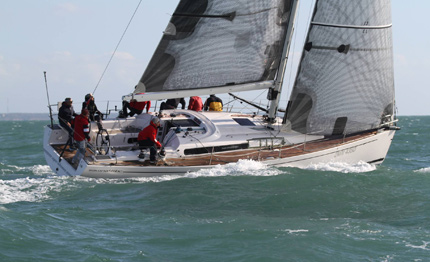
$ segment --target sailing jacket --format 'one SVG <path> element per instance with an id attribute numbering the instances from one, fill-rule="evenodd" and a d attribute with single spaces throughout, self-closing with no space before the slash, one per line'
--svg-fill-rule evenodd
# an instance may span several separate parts
<path id="1" fill-rule="evenodd" d="M 74 140 L 78 141 L 82 141 L 86 139 L 85 138 L 89 141 L 90 141 L 89 132 L 89 123 L 88 118 L 81 114 L 82 115 L 78 115 L 75 119 L 74 130 Z"/>
<path id="2" fill-rule="evenodd" d="M 142 101 L 144 102 L 131 101 L 129 104 L 131 108 L 133 108 L 140 111 L 144 111 L 143 110 L 145 107 L 146 105 L 146 112 L 148 112 L 151 106 L 151 101 Z"/>
<path id="3" fill-rule="evenodd" d="M 86 100 L 88 101 L 84 101 L 82 105 L 82 109 L 88 109 L 90 115 L 89 116 L 92 121 L 96 120 L 95 119 L 94 117 L 96 113 L 98 114 L 102 114 L 98 109 L 94 101 L 95 100 Z"/>
<path id="4" fill-rule="evenodd" d="M 170 99 L 166 100 L 166 104 L 172 107 L 170 108 L 172 109 L 176 109 L 178 107 L 179 103 L 182 105 L 182 109 L 185 109 L 186 102 L 185 102 L 184 98 L 178 98 L 174 99 Z"/>
<path id="5" fill-rule="evenodd" d="M 153 121 L 151 121 L 149 126 L 145 127 L 142 131 L 139 132 L 137 140 L 140 141 L 149 140 L 156 144 L 157 146 L 157 147 L 161 148 L 161 144 L 156 138 L 157 133 L 157 129 L 156 125 L 151 122 Z"/>
<path id="6" fill-rule="evenodd" d="M 188 109 L 191 110 L 197 111 L 202 111 L 203 107 L 202 99 L 198 96 L 193 96 L 191 97 L 190 97 Z"/>
<path id="7" fill-rule="evenodd" d="M 222 100 L 214 95 L 210 95 L 210 96 L 206 101 L 204 107 L 204 111 L 208 111 L 209 108 L 209 111 L 222 111 L 223 107 L 223 105 Z"/>
<path id="8" fill-rule="evenodd" d="M 72 124 L 73 116 L 77 116 L 73 108 L 74 107 L 70 105 L 70 106 L 63 102 L 62 105 L 59 110 L 58 117 L 60 125 L 64 127 L 68 123 Z"/>

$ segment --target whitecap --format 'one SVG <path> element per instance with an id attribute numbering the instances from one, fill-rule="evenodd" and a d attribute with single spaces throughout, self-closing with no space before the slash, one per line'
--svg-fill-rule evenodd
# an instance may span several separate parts
<path id="1" fill-rule="evenodd" d="M 423 244 L 422 245 L 418 245 L 406 244 L 406 247 L 410 247 L 415 249 L 430 250 L 430 245 L 429 247 L 430 242 L 422 241 Z"/>
<path id="2" fill-rule="evenodd" d="M 212 168 L 208 169 L 203 169 L 196 172 L 191 172 L 186 174 L 185 177 L 191 178 L 202 177 L 210 177 L 233 176 L 274 176 L 278 175 L 282 172 L 278 169 L 272 168 L 263 163 L 251 160 L 240 160 L 236 163 L 231 163 L 224 165 L 218 165 Z"/>
<path id="3" fill-rule="evenodd" d="M 54 178 L 56 179 L 48 178 L 30 178 L 22 178 L 11 180 L 0 180 L 0 192 L 3 192 L 0 195 L 0 204 L 7 204 L 19 202 L 40 202 L 46 200 L 50 198 L 50 193 L 55 192 L 60 192 L 64 189 L 64 185 L 68 183 L 66 179 L 59 177 Z"/>
<path id="4" fill-rule="evenodd" d="M 42 175 L 52 175 L 54 174 L 51 168 L 47 165 L 37 165 L 27 168 L 34 173 L 33 174 L 41 176 Z"/>
<path id="5" fill-rule="evenodd" d="M 3 164 L 4 166 L 2 169 L 2 174 L 8 174 L 27 173 L 32 173 L 32 174 L 40 176 L 45 175 L 50 175 L 54 174 L 51 169 L 48 165 L 37 165 L 26 167 L 22 167 L 14 165 L 9 165 Z"/>
<path id="6" fill-rule="evenodd" d="M 307 233 L 310 231 L 306 229 L 285 229 L 284 231 L 290 234 L 301 233 Z"/>
<path id="7" fill-rule="evenodd" d="M 345 173 L 359 173 L 370 172 L 376 170 L 376 166 L 365 162 L 361 161 L 355 164 L 351 164 L 342 162 L 334 162 L 326 163 L 312 164 L 305 168 L 307 170 L 330 171 Z"/>
<path id="8" fill-rule="evenodd" d="M 415 172 L 422 173 L 430 173 L 430 167 L 426 167 L 428 168 L 422 168 L 418 170 L 413 171 Z"/>

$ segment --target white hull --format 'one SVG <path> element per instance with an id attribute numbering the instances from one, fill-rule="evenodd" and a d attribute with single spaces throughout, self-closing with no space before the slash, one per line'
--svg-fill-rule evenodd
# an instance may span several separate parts
<path id="1" fill-rule="evenodd" d="M 58 151 L 52 146 L 56 144 L 64 144 L 67 139 L 66 133 L 61 128 L 53 129 L 46 127 L 44 141 L 44 149 L 46 161 L 54 172 L 59 175 L 74 176 L 82 176 L 96 178 L 118 178 L 149 177 L 169 175 L 183 175 L 189 172 L 194 172 L 203 169 L 211 168 L 219 164 L 207 165 L 177 166 L 179 165 L 168 166 L 164 165 L 160 166 L 143 166 L 138 164 L 118 165 L 95 160 L 87 156 L 85 160 L 81 160 L 76 169 L 69 164 L 65 159 L 60 160 Z M 336 162 L 350 163 L 353 164 L 362 161 L 369 163 L 378 164 L 382 163 L 387 153 L 396 130 L 390 130 L 382 129 L 365 137 L 338 144 L 329 148 L 316 150 L 306 150 L 306 143 L 296 143 L 300 146 L 305 148 L 304 153 L 294 156 L 281 158 L 271 157 L 259 160 L 269 166 L 305 168 L 313 164 Z M 223 141 L 238 140 L 240 136 L 243 141 L 249 140 L 248 134 L 241 133 L 239 129 L 237 135 L 232 134 L 226 135 L 227 139 L 221 140 L 224 136 L 222 134 L 223 128 L 214 127 L 214 131 L 206 126 L 205 132 L 199 135 L 204 139 L 206 133 L 214 132 L 207 136 L 207 144 L 211 139 L 213 143 L 221 143 L 218 141 Z M 123 157 L 137 159 L 136 152 L 130 150 Z M 293 140 L 297 134 L 288 133 L 283 133 L 288 140 Z M 125 125 L 125 121 L 134 121 L 132 120 L 122 120 L 122 122 L 117 121 L 115 125 Z M 183 139 L 179 133 L 178 139 Z M 206 123 L 209 127 L 212 123 Z M 238 154 L 243 150 L 237 150 Z M 222 132 L 217 136 L 215 133 Z M 122 158 L 116 156 L 117 160 Z M 124 134 L 124 136 L 129 136 L 129 134 Z M 218 140 L 213 139 L 218 136 Z M 115 141 L 114 137 L 110 140 Z M 228 113 L 223 115 L 227 117 Z M 121 140 L 125 141 L 127 137 Z M 226 128 L 230 132 L 234 132 Z M 203 139 L 201 143 L 205 143 Z M 179 151 L 179 149 L 171 151 Z"/>
<path id="2" fill-rule="evenodd" d="M 329 149 L 311 153 L 305 155 L 270 161 L 266 161 L 266 164 L 278 166 L 286 166 L 304 168 L 308 167 L 313 164 L 336 162 L 354 164 L 360 162 L 364 162 L 374 164 L 382 164 L 386 156 L 395 133 L 395 130 L 385 130 L 373 136 L 353 142 L 345 144 Z"/>

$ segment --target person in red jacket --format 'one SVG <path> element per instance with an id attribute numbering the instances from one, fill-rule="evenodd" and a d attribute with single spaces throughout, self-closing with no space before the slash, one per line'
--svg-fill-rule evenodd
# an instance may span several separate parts
<path id="1" fill-rule="evenodd" d="M 86 139 L 88 142 L 91 140 L 89 136 L 89 112 L 87 109 L 83 109 L 80 115 L 79 115 L 75 118 L 74 127 L 74 140 L 76 141 L 78 149 L 75 155 L 72 160 L 72 164 L 80 163 L 78 162 L 85 156 L 86 148 Z"/>
<path id="2" fill-rule="evenodd" d="M 151 106 L 151 101 L 146 101 L 138 102 L 137 100 L 133 99 L 129 101 L 131 102 L 124 101 L 123 103 L 122 116 L 124 117 L 131 116 L 131 117 L 135 115 L 135 114 L 140 115 L 143 111 L 146 106 L 146 113 L 148 113 Z M 128 110 L 130 110 L 130 113 L 128 113 Z"/>
<path id="3" fill-rule="evenodd" d="M 196 112 L 202 111 L 203 107 L 202 99 L 198 96 L 194 96 L 190 97 L 188 109 L 191 110 L 198 111 Z"/>
<path id="4" fill-rule="evenodd" d="M 150 159 L 151 163 L 155 163 L 156 159 L 157 148 L 161 148 L 162 146 L 160 142 L 156 140 L 157 130 L 160 126 L 160 122 L 159 118 L 155 117 L 151 120 L 150 125 L 149 125 L 139 132 L 137 140 L 138 140 L 139 146 L 151 147 L 150 148 Z"/>

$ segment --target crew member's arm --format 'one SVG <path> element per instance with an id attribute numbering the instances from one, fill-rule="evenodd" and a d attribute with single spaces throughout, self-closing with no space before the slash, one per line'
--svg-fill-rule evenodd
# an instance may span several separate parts
<path id="1" fill-rule="evenodd" d="M 148 113 L 150 109 L 151 105 L 151 101 L 147 101 L 146 104 L 146 113 Z"/>

